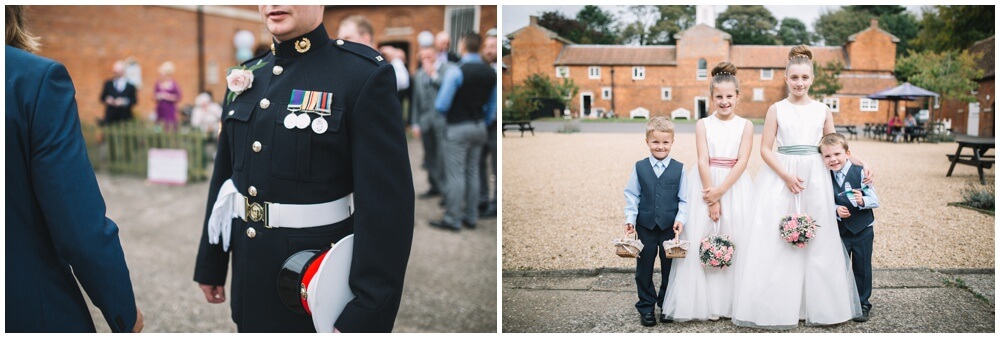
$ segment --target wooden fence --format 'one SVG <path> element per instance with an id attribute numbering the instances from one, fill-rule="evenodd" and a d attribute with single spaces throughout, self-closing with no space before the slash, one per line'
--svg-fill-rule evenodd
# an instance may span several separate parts
<path id="1" fill-rule="evenodd" d="M 132 121 L 115 124 L 99 128 L 92 125 L 83 125 L 83 132 L 88 142 L 88 154 L 95 169 L 107 168 L 111 173 L 143 176 L 147 176 L 148 153 L 150 149 L 179 149 L 186 150 L 188 158 L 188 181 L 198 181 L 206 179 L 208 175 L 207 164 L 208 157 L 206 153 L 207 136 L 199 130 L 184 127 L 174 131 L 166 131 L 158 125 L 146 124 Z M 101 147 L 102 142 L 107 153 L 102 155 Z"/>

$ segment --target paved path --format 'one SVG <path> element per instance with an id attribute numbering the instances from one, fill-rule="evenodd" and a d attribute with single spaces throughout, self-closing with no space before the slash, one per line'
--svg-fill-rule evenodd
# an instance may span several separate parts
<path id="1" fill-rule="evenodd" d="M 737 327 L 727 320 L 662 324 L 651 327 L 641 327 L 634 305 L 636 298 L 633 271 L 628 269 L 596 269 L 591 270 L 507 271 L 503 272 L 502 332 L 770 332 L 762 330 Z M 875 269 L 874 273 L 871 320 L 865 323 L 848 322 L 843 324 L 823 327 L 808 327 L 801 325 L 792 332 L 995 332 L 994 270 Z"/>
<path id="2" fill-rule="evenodd" d="M 230 304 L 208 304 L 192 279 L 195 259 L 205 213 L 208 183 L 200 182 L 182 186 L 147 185 L 142 178 L 109 175 L 99 172 L 98 181 L 108 208 L 108 216 L 118 224 L 138 303 L 145 317 L 145 332 L 235 332 L 235 326 L 230 318 Z M 497 219 L 480 220 L 477 229 L 451 233 L 429 227 L 428 219 L 440 219 L 442 212 L 436 199 L 417 200 L 414 239 L 406 276 L 402 301 L 395 327 L 396 332 L 497 332 Z M 417 194 L 427 190 L 426 175 L 419 167 L 422 151 L 419 143 L 411 142 L 409 148 Z M 99 332 L 110 332 L 99 311 L 90 306 Z"/>
<path id="3" fill-rule="evenodd" d="M 565 121 L 532 121 L 532 125 L 535 129 L 535 132 L 557 132 L 565 128 L 569 125 L 578 127 L 580 132 L 587 133 L 633 133 L 644 134 L 646 125 L 645 122 L 583 122 L 579 120 L 567 120 Z M 681 120 L 675 123 L 675 133 L 695 133 L 695 121 L 688 122 Z M 521 133 L 516 130 L 508 130 L 505 137 L 520 137 Z M 763 129 L 763 123 L 754 123 L 755 134 L 760 134 Z M 527 132 L 524 137 L 530 137 L 531 133 Z"/>

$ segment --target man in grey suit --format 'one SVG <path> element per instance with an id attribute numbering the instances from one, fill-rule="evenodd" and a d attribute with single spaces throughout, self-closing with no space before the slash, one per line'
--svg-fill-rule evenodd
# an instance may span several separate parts
<path id="1" fill-rule="evenodd" d="M 447 188 L 445 192 L 446 212 L 442 220 L 430 222 L 432 226 L 455 231 L 460 230 L 462 225 L 474 229 L 478 220 L 479 182 L 479 163 L 483 147 L 487 137 L 484 121 L 492 120 L 496 113 L 496 72 L 486 64 L 478 53 L 482 44 L 482 39 L 478 34 L 470 32 L 463 37 L 459 45 L 462 57 L 458 65 L 447 72 L 435 102 L 435 108 L 447 118 L 446 139 L 443 149 L 445 164 Z"/>
<path id="2" fill-rule="evenodd" d="M 418 53 L 421 66 L 414 75 L 410 118 L 411 128 L 414 137 L 420 139 L 424 150 L 423 166 L 427 170 L 430 186 L 429 190 L 418 197 L 427 198 L 440 195 L 445 186 L 444 160 L 440 150 L 444 141 L 444 130 L 446 126 L 446 119 L 434 108 L 434 102 L 441 84 L 441 79 L 451 63 L 436 64 L 437 52 L 433 47 L 422 47 Z"/>

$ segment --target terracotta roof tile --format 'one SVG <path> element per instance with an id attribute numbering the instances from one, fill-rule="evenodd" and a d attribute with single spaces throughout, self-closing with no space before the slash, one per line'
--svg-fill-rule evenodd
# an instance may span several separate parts
<path id="1" fill-rule="evenodd" d="M 611 45 L 566 45 L 555 61 L 555 65 L 640 65 L 644 66 L 661 65 L 676 65 L 676 46 L 633 46 Z"/>
<path id="2" fill-rule="evenodd" d="M 751 45 L 735 45 L 731 47 L 731 62 L 739 68 L 783 68 L 787 65 L 788 53 L 793 46 L 773 46 Z M 824 64 L 832 60 L 836 60 L 844 63 L 846 69 L 847 63 L 844 58 L 844 51 L 842 47 L 815 46 L 810 48 L 813 53 L 815 61 Z"/>
<path id="3" fill-rule="evenodd" d="M 985 72 L 983 78 L 995 77 L 995 36 L 991 36 L 990 38 L 977 42 L 973 46 L 969 48 L 969 53 L 982 53 L 982 57 L 978 63 L 977 67 Z"/>
<path id="4" fill-rule="evenodd" d="M 860 75 L 854 76 L 842 74 L 839 80 L 843 87 L 837 93 L 841 95 L 868 95 L 897 86 L 898 82 L 895 78 L 890 75 L 884 76 L 872 76 Z"/>

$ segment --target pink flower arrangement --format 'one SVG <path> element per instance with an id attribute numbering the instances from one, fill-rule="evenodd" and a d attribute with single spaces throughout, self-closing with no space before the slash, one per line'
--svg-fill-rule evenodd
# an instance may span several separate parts
<path id="1" fill-rule="evenodd" d="M 252 87 L 252 83 L 254 79 L 254 75 L 252 71 L 245 69 L 234 69 L 226 78 L 227 82 L 227 86 L 229 90 L 237 95 Z"/>
<path id="2" fill-rule="evenodd" d="M 700 256 L 700 260 L 703 267 L 711 267 L 723 269 L 731 265 L 734 251 L 734 244 L 728 235 L 712 235 L 707 237 L 703 238 L 701 246 Z"/>
<path id="3" fill-rule="evenodd" d="M 780 236 L 788 243 L 799 248 L 804 248 L 815 235 L 815 228 L 820 227 L 811 217 L 806 214 L 798 213 L 794 213 L 784 217 L 779 224 Z"/>

